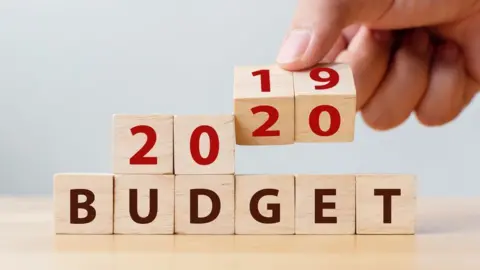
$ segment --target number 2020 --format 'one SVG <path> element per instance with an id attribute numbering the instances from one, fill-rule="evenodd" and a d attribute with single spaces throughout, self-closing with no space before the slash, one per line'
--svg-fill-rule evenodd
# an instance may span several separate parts
<path id="1" fill-rule="evenodd" d="M 310 111 L 309 120 L 309 125 L 312 132 L 319 136 L 330 136 L 334 134 L 339 130 L 341 121 L 340 113 L 335 107 L 328 105 L 319 105 Z M 280 130 L 271 130 L 272 126 L 279 120 L 279 112 L 275 107 L 268 105 L 260 105 L 250 109 L 252 114 L 267 113 L 267 118 L 265 122 L 252 132 L 252 137 L 275 137 L 280 136 Z M 315 90 L 326 90 L 336 86 L 339 82 L 339 74 L 333 69 L 325 67 L 318 67 L 311 70 L 309 74 L 310 78 L 315 81 L 323 84 L 319 85 L 315 85 Z M 261 92 L 271 92 L 270 71 L 266 69 L 254 71 L 252 72 L 252 76 L 260 76 L 260 80 Z M 323 112 L 328 113 L 331 120 L 329 130 L 322 130 L 320 127 L 320 116 Z M 324 78 L 319 75 L 323 72 L 329 75 Z"/>
<path id="2" fill-rule="evenodd" d="M 191 135 L 189 145 L 190 143 L 190 153 L 193 160 L 200 165 L 209 165 L 216 161 L 219 154 L 220 146 L 220 142 L 218 134 L 213 127 L 206 125 L 202 125 L 193 130 Z M 141 133 L 146 135 L 146 140 L 142 147 L 130 158 L 130 165 L 154 165 L 158 164 L 158 157 L 147 156 L 157 142 L 157 135 L 155 131 L 152 127 L 145 125 L 139 125 L 130 129 L 131 135 L 134 136 Z M 207 157 L 202 157 L 200 150 L 200 136 L 205 133 L 209 137 L 210 147 Z"/>

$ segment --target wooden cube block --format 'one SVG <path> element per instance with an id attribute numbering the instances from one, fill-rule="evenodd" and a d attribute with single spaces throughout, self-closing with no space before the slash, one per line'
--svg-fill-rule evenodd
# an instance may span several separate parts
<path id="1" fill-rule="evenodd" d="M 309 70 L 293 73 L 294 79 L 295 103 L 295 142 L 350 142 L 354 140 L 354 133 L 356 110 L 356 91 L 353 74 L 349 66 L 345 64 L 332 64 L 328 65 L 319 65 Z"/>
<path id="2" fill-rule="evenodd" d="M 173 234 L 174 230 L 174 175 L 115 175 L 115 203 L 114 234 Z"/>
<path id="3" fill-rule="evenodd" d="M 174 153 L 175 174 L 206 174 L 210 175 L 215 174 L 234 174 L 235 138 L 234 118 L 233 115 L 185 115 L 183 116 L 175 116 L 174 125 Z"/>
<path id="4" fill-rule="evenodd" d="M 177 175 L 175 179 L 175 234 L 234 234 L 234 175 Z"/>
<path id="5" fill-rule="evenodd" d="M 414 234 L 415 230 L 416 194 L 416 180 L 415 176 L 409 175 L 356 175 L 356 234 Z"/>
<path id="6" fill-rule="evenodd" d="M 113 139 L 114 143 L 113 148 L 113 170 L 115 174 L 173 174 L 173 115 L 114 115 L 113 120 Z"/>
<path id="7" fill-rule="evenodd" d="M 295 230 L 296 234 L 355 234 L 355 175 L 297 175 L 295 178 L 295 190 L 296 194 L 295 211 Z"/>
<path id="8" fill-rule="evenodd" d="M 234 103 L 236 138 L 237 145 L 282 145 L 294 143 L 294 105 L 293 74 L 275 65 L 269 66 L 247 66 L 235 67 L 234 72 Z"/>
<path id="9" fill-rule="evenodd" d="M 54 175 L 54 188 L 55 230 L 56 234 L 113 234 L 113 175 L 109 174 L 71 174 L 63 173 Z"/>
<path id="10" fill-rule="evenodd" d="M 259 234 L 273 234 L 277 235 L 290 234 L 294 234 L 294 225 L 295 221 L 294 214 L 294 175 L 236 175 L 235 201 L 235 234 L 248 234 L 252 235 Z"/>

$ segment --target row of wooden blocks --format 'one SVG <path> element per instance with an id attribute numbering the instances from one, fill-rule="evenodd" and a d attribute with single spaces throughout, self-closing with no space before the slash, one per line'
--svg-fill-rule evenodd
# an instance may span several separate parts
<path id="1" fill-rule="evenodd" d="M 411 175 L 389 174 L 337 175 L 127 175 L 105 174 L 56 174 L 54 179 L 55 228 L 56 234 L 261 234 L 415 234 L 416 178 Z"/>

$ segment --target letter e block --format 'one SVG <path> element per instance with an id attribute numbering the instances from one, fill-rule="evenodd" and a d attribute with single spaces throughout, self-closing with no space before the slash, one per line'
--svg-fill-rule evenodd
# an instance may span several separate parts
<path id="1" fill-rule="evenodd" d="M 293 76 L 292 72 L 286 71 L 275 65 L 270 66 L 255 66 L 235 67 L 234 72 L 234 96 L 236 139 L 237 145 L 282 145 L 294 143 L 294 103 Z"/>
<path id="2" fill-rule="evenodd" d="M 56 174 L 54 177 L 54 196 L 55 230 L 56 234 L 113 234 L 113 175 L 107 174 Z"/>
<path id="3" fill-rule="evenodd" d="M 116 174 L 173 174 L 173 115 L 113 115 L 113 172 Z"/>
<path id="4" fill-rule="evenodd" d="M 294 214 L 294 175 L 236 175 L 236 187 L 235 234 L 248 234 L 252 235 L 261 234 L 272 234 L 277 235 L 294 234 L 294 225 L 295 221 Z"/>
<path id="5" fill-rule="evenodd" d="M 174 220 L 174 175 L 115 175 L 115 203 L 114 234 L 173 234 Z"/>
<path id="6" fill-rule="evenodd" d="M 416 193 L 416 178 L 411 175 L 356 175 L 356 234 L 415 234 Z"/>
<path id="7" fill-rule="evenodd" d="M 295 177 L 296 193 L 295 213 L 296 219 L 295 230 L 296 234 L 355 234 L 355 175 L 298 175 Z"/>
<path id="8" fill-rule="evenodd" d="M 175 178 L 175 234 L 206 234 L 210 235 L 223 234 L 225 235 L 234 234 L 234 175 L 177 175 Z"/>
<path id="9" fill-rule="evenodd" d="M 174 153 L 175 175 L 188 174 L 206 174 L 210 175 L 215 174 L 233 174 L 234 170 L 235 132 L 233 115 L 217 115 L 213 116 L 191 115 L 175 116 L 174 121 Z"/>
<path id="10" fill-rule="evenodd" d="M 309 70 L 293 73 L 294 79 L 295 103 L 295 142 L 352 142 L 354 139 L 354 133 L 356 110 L 356 92 L 353 74 L 349 66 L 345 64 L 332 64 L 328 65 L 319 65 Z"/>

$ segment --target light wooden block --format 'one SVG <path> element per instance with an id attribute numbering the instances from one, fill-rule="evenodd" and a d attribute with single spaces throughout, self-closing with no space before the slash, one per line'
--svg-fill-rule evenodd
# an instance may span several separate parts
<path id="1" fill-rule="evenodd" d="M 294 103 L 293 76 L 292 72 L 286 71 L 275 65 L 269 66 L 239 66 L 234 68 L 234 104 L 236 135 L 236 143 L 239 145 L 282 145 L 294 143 Z"/>
<path id="2" fill-rule="evenodd" d="M 355 234 L 355 175 L 297 175 L 295 178 L 295 190 L 296 194 L 295 211 L 295 234 Z"/>
<path id="3" fill-rule="evenodd" d="M 225 235 L 234 234 L 234 175 L 177 175 L 175 179 L 175 234 L 223 234 Z"/>
<path id="4" fill-rule="evenodd" d="M 294 214 L 294 175 L 236 175 L 236 183 L 235 198 L 236 202 L 235 217 L 235 234 L 247 234 L 251 235 L 262 234 L 273 234 L 277 235 L 294 234 L 294 225 L 295 221 Z"/>
<path id="5" fill-rule="evenodd" d="M 113 115 L 113 172 L 116 174 L 173 174 L 173 115 L 165 115 L 154 114 L 150 115 Z"/>
<path id="6" fill-rule="evenodd" d="M 175 116 L 174 125 L 174 153 L 175 174 L 205 174 L 209 175 L 216 174 L 233 174 L 235 165 L 234 159 L 235 153 L 235 140 L 234 115 L 184 115 L 182 116 Z"/>
<path id="7" fill-rule="evenodd" d="M 352 142 L 354 139 L 354 133 L 356 110 L 356 91 L 354 79 L 351 69 L 347 64 L 331 64 L 327 65 L 319 65 L 309 70 L 293 73 L 294 79 L 295 103 L 295 142 Z"/>
<path id="8" fill-rule="evenodd" d="M 115 175 L 115 195 L 114 234 L 173 234 L 174 230 L 174 175 Z"/>
<path id="9" fill-rule="evenodd" d="M 54 175 L 54 188 L 55 230 L 56 234 L 113 234 L 113 175 L 109 174 L 75 174 L 63 173 Z"/>
<path id="10" fill-rule="evenodd" d="M 356 175 L 356 234 L 414 234 L 415 230 L 416 194 L 416 180 L 415 176 L 409 175 Z"/>

